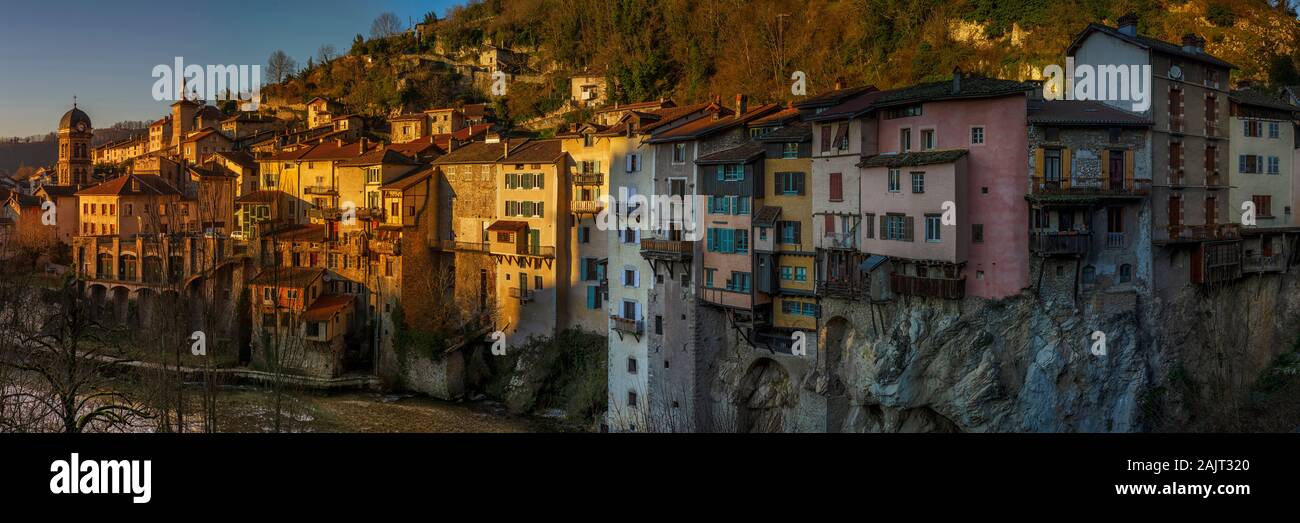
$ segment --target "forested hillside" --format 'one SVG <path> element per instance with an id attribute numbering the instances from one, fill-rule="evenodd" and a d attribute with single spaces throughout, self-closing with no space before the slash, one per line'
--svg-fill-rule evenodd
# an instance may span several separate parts
<path id="1" fill-rule="evenodd" d="M 617 88 L 613 98 L 623 102 L 669 97 L 691 102 L 720 94 L 744 92 L 761 99 L 785 100 L 788 96 L 793 71 L 806 72 L 809 94 L 829 88 L 837 78 L 888 87 L 941 78 L 957 67 L 970 72 L 1017 79 L 1033 78 L 1044 64 L 1059 63 L 1070 38 L 1091 21 L 1109 24 L 1128 11 L 1140 15 L 1139 31 L 1174 42 L 1191 31 L 1207 38 L 1207 51 L 1239 66 L 1233 77 L 1279 85 L 1300 83 L 1296 0 L 1239 0 L 832 0 L 484 0 L 451 9 L 441 20 L 428 16 L 439 49 L 451 56 L 487 42 L 532 53 L 534 62 L 547 64 L 548 80 L 512 93 L 510 107 L 517 117 L 553 110 L 568 92 L 563 76 L 579 69 L 603 71 Z M 436 46 L 416 40 L 408 34 L 382 39 L 357 38 L 350 55 L 305 69 L 278 92 L 293 100 L 317 95 L 336 96 L 371 113 L 487 97 L 481 92 L 466 92 L 458 74 L 443 64 L 418 60 Z M 365 55 L 382 67 L 364 66 L 358 55 Z"/>

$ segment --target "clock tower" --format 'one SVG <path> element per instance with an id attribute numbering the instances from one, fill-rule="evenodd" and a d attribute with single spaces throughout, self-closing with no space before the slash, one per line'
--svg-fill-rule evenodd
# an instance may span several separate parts
<path id="1" fill-rule="evenodd" d="M 74 107 L 62 117 L 58 130 L 58 138 L 57 185 L 86 185 L 90 183 L 93 166 L 91 155 L 91 142 L 93 131 L 91 120 L 86 113 L 77 108 L 74 99 Z"/>

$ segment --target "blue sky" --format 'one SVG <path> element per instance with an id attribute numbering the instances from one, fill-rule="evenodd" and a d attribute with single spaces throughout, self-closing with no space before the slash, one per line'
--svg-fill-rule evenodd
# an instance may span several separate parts
<path id="1" fill-rule="evenodd" d="M 382 12 L 394 12 L 400 19 L 418 21 L 430 10 L 442 16 L 449 7 L 465 0 L 310 0 L 198 2 L 135 0 L 41 0 L 7 4 L 0 19 L 0 137 L 42 134 L 54 130 L 60 117 L 71 107 L 73 94 L 98 128 L 126 120 L 152 120 L 164 114 L 169 103 L 152 100 L 153 66 L 172 63 L 178 55 L 188 64 L 264 64 L 273 50 L 282 49 L 302 64 L 323 44 L 332 44 L 339 53 L 346 53 L 356 33 L 368 35 L 371 21 Z"/>

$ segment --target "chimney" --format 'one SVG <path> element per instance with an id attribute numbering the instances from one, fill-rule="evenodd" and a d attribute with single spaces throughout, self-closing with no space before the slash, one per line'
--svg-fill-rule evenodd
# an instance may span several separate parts
<path id="1" fill-rule="evenodd" d="M 834 90 L 839 90 L 844 88 L 844 77 L 837 77 L 834 82 Z"/>
<path id="2" fill-rule="evenodd" d="M 1195 53 L 1203 53 L 1205 40 L 1193 33 L 1187 33 L 1182 38 L 1182 47 L 1184 51 Z"/>
<path id="3" fill-rule="evenodd" d="M 952 81 L 952 94 L 961 94 L 963 74 L 959 66 L 954 68 L 953 72 Z"/>
<path id="4" fill-rule="evenodd" d="M 360 152 L 364 154 L 367 150 L 368 145 L 368 141 L 367 138 L 363 137 L 361 138 L 360 139 Z"/>
<path id="5" fill-rule="evenodd" d="M 1137 29 L 1136 28 L 1139 18 L 1135 13 L 1130 12 L 1120 17 L 1117 21 L 1118 26 L 1117 29 L 1119 33 L 1132 37 L 1136 36 Z"/>
<path id="6" fill-rule="evenodd" d="M 743 94 L 737 94 L 735 98 L 736 102 L 735 106 L 736 108 L 735 118 L 740 118 L 743 114 L 747 112 L 747 96 Z"/>
<path id="7" fill-rule="evenodd" d="M 509 142 L 509 138 L 502 140 L 503 148 L 503 159 L 509 159 L 509 148 L 510 150 Z"/>

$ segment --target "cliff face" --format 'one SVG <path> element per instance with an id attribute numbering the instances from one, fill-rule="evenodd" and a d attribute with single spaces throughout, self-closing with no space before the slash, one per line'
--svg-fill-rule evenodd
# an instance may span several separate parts
<path id="1" fill-rule="evenodd" d="M 881 306 L 824 299 L 817 348 L 804 357 L 786 356 L 748 347 L 735 335 L 718 335 L 729 343 L 717 353 L 709 370 L 713 413 L 731 412 L 741 430 L 888 432 L 939 431 L 955 432 L 1195 430 L 1205 419 L 1238 405 L 1262 371 L 1300 336 L 1300 273 L 1253 275 L 1216 289 L 1189 288 L 1166 301 L 1153 302 L 1129 288 L 1105 292 L 1041 293 L 1028 290 L 1015 297 L 995 301 L 972 299 L 957 301 L 905 298 Z M 1104 353 L 1095 339 L 1094 331 L 1105 335 Z"/>

